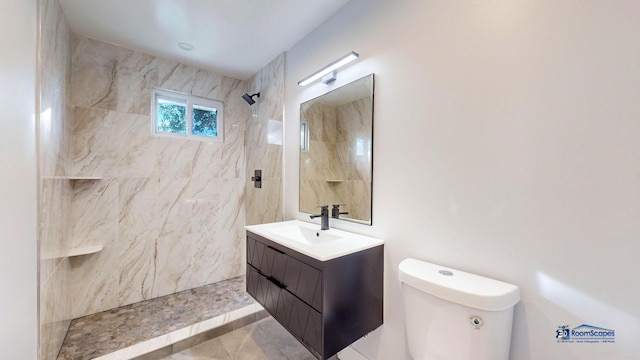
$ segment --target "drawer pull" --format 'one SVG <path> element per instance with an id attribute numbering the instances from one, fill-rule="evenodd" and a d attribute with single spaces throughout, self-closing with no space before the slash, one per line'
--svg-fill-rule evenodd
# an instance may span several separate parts
<path id="1" fill-rule="evenodd" d="M 277 286 L 281 289 L 286 289 L 286 286 L 284 285 L 274 278 L 270 276 L 268 277 L 266 277 L 266 279 L 273 283 L 273 284 Z"/>
<path id="2" fill-rule="evenodd" d="M 270 249 L 281 254 L 285 254 L 284 252 L 275 248 L 271 246 L 266 246 Z"/>

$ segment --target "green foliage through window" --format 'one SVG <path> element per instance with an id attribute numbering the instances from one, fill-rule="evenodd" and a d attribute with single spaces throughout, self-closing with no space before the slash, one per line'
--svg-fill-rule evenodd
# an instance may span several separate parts
<path id="1" fill-rule="evenodd" d="M 194 137 L 204 140 L 208 140 L 223 141 L 223 103 L 219 101 L 160 89 L 153 89 L 152 93 L 153 109 L 152 118 L 154 122 L 154 132 L 157 134 L 174 134 L 179 136 Z"/>
<path id="2" fill-rule="evenodd" d="M 186 134 L 187 125 L 186 124 L 186 106 L 167 103 L 162 103 L 158 102 L 157 114 L 158 118 L 157 128 L 158 132 L 174 133 L 179 134 Z"/>
<path id="3" fill-rule="evenodd" d="M 192 133 L 197 135 L 208 136 L 217 136 L 217 113 L 216 109 L 207 108 L 198 106 L 194 106 L 193 111 L 193 122 Z"/>

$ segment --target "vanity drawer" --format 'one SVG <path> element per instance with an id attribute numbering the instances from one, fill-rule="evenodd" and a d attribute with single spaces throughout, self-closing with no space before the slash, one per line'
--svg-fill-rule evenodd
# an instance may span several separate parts
<path id="1" fill-rule="evenodd" d="M 268 277 L 273 276 L 281 282 L 284 278 L 284 275 L 287 255 L 283 252 L 254 239 L 247 237 L 247 262 L 259 271 L 259 272 Z"/>
<path id="2" fill-rule="evenodd" d="M 247 292 L 255 298 L 263 307 L 298 339 L 318 354 L 322 353 L 322 317 L 320 313 L 304 302 L 299 299 L 288 291 L 279 283 L 272 278 L 259 273 L 254 267 L 248 265 L 247 270 Z"/>
<path id="3" fill-rule="evenodd" d="M 260 273 L 266 277 L 271 278 L 281 285 L 294 295 L 320 312 L 322 311 L 322 272 L 315 268 L 288 255 L 282 251 L 269 246 L 252 238 L 247 237 L 247 262 L 252 266 Z"/>
<path id="4" fill-rule="evenodd" d="M 263 306 L 265 302 L 265 293 L 263 289 L 264 285 L 262 281 L 261 276 L 257 270 L 251 266 L 247 266 L 246 277 L 246 288 L 247 292 L 253 297 Z"/>

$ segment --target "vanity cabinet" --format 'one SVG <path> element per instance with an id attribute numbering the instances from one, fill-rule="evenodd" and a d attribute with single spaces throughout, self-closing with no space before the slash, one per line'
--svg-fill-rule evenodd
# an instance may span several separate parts
<path id="1" fill-rule="evenodd" d="M 378 246 L 328 260 L 321 261 L 293 250 L 259 235 L 247 231 L 247 254 L 246 283 L 247 291 L 281 324 L 297 339 L 319 359 L 327 359 L 368 333 L 383 324 L 383 245 Z"/>

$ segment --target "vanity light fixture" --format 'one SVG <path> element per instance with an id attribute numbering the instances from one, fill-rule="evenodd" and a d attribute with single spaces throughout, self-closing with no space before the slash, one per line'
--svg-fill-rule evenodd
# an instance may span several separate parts
<path id="1" fill-rule="evenodd" d="M 327 84 L 328 84 L 336 80 L 337 76 L 337 71 L 335 70 L 330 73 L 327 74 L 322 77 L 322 83 Z"/>
<path id="2" fill-rule="evenodd" d="M 317 71 L 303 79 L 298 82 L 298 86 L 306 86 L 310 84 L 328 74 L 332 73 L 339 68 L 359 58 L 359 54 L 353 51 L 327 65 L 321 69 Z M 333 77 L 335 78 L 335 74 Z"/>

